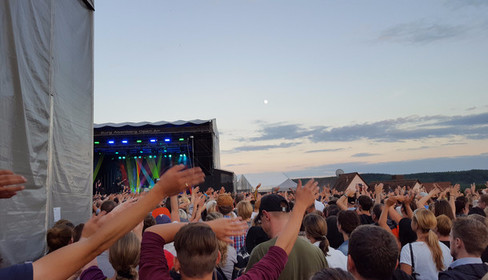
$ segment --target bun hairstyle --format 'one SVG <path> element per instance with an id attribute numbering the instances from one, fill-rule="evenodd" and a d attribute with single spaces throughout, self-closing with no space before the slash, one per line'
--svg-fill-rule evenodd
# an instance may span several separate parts
<path id="1" fill-rule="evenodd" d="M 69 226 L 62 224 L 53 227 L 47 231 L 46 239 L 48 247 L 48 254 L 71 243 L 72 243 L 73 229 Z"/>
<path id="2" fill-rule="evenodd" d="M 420 208 L 415 211 L 413 216 L 412 223 L 415 223 L 417 225 L 417 229 L 427 234 L 427 244 L 432 254 L 433 259 L 437 269 L 439 271 L 443 270 L 444 268 L 442 251 L 440 247 L 437 235 L 433 231 L 437 226 L 437 221 L 435 215 L 430 211 L 426 209 Z"/>
<path id="3" fill-rule="evenodd" d="M 129 232 L 117 241 L 110 247 L 109 252 L 109 260 L 113 267 L 116 272 L 116 280 L 131 279 L 138 279 L 138 273 L 136 268 L 139 262 L 140 254 L 140 246 L 141 242 L 133 232 Z"/>
<path id="4" fill-rule="evenodd" d="M 325 218 L 315 213 L 310 213 L 305 216 L 303 220 L 303 224 L 307 237 L 311 237 L 317 241 L 320 241 L 319 247 L 326 256 L 329 249 L 329 243 L 326 237 L 327 233 L 327 223 Z"/>

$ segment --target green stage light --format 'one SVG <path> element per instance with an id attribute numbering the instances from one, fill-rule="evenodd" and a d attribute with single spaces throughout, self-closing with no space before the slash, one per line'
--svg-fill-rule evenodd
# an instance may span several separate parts
<path id="1" fill-rule="evenodd" d="M 182 138 L 179 138 L 179 141 L 184 141 L 186 139 Z"/>
<path id="2" fill-rule="evenodd" d="M 139 143 L 142 143 L 142 140 L 138 140 L 135 142 Z"/>
<path id="3" fill-rule="evenodd" d="M 140 155 L 139 158 L 142 158 Z"/>
<path id="4" fill-rule="evenodd" d="M 143 153 L 143 151 L 140 151 L 140 153 Z"/>
<path id="5" fill-rule="evenodd" d="M 93 143 L 97 145 L 101 143 L 99 141 L 95 141 L 95 142 Z"/>
<path id="6" fill-rule="evenodd" d="M 115 154 L 119 154 L 119 152 L 115 152 Z"/>
<path id="7" fill-rule="evenodd" d="M 126 159 L 126 157 L 124 156 L 121 158 Z"/>
<path id="8" fill-rule="evenodd" d="M 137 156 L 134 156 L 134 159 L 137 159 Z"/>

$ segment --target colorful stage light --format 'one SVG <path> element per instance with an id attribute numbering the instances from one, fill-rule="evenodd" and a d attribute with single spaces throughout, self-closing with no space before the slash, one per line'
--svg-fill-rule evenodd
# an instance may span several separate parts
<path id="1" fill-rule="evenodd" d="M 140 152 L 141 153 L 143 153 L 142 149 Z"/>
<path id="2" fill-rule="evenodd" d="M 121 158 L 126 159 L 126 157 L 124 156 Z"/>
<path id="3" fill-rule="evenodd" d="M 115 154 L 119 154 L 119 152 L 115 152 Z"/>
<path id="4" fill-rule="evenodd" d="M 142 143 L 142 140 L 138 140 L 135 142 L 139 143 Z"/>
<path id="5" fill-rule="evenodd" d="M 168 143 L 169 142 L 171 142 L 171 139 L 169 138 L 165 138 L 164 141 Z"/>
<path id="6" fill-rule="evenodd" d="M 95 141 L 95 142 L 93 143 L 97 145 L 101 143 L 99 141 Z"/>
<path id="7" fill-rule="evenodd" d="M 154 143 L 158 140 L 154 139 L 150 139 L 151 144 L 152 143 Z"/>
<path id="8" fill-rule="evenodd" d="M 127 144 L 128 142 L 128 140 L 122 140 L 123 145 L 124 144 Z"/>
<path id="9" fill-rule="evenodd" d="M 113 144 L 116 142 L 114 140 L 110 140 L 109 139 L 108 144 Z"/>
<path id="10" fill-rule="evenodd" d="M 119 160 L 122 159 L 120 156 L 118 158 Z"/>
<path id="11" fill-rule="evenodd" d="M 179 138 L 179 141 L 184 141 L 186 139 L 182 138 Z"/>

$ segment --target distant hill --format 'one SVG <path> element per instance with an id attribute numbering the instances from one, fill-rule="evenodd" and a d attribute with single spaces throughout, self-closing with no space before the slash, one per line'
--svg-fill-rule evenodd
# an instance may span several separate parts
<path id="1" fill-rule="evenodd" d="M 484 185 L 488 180 L 488 170 L 471 170 L 467 171 L 459 171 L 441 172 L 423 173 L 405 174 L 404 177 L 406 179 L 418 179 L 421 183 L 428 182 L 438 182 L 449 181 L 453 184 L 460 184 L 462 188 L 469 187 L 471 183 L 475 183 L 478 186 Z M 375 181 L 384 181 L 392 179 L 392 174 L 371 173 L 362 173 L 361 176 L 368 184 Z"/>

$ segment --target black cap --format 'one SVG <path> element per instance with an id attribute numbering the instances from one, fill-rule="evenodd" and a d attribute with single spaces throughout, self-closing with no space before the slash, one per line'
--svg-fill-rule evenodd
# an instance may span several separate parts
<path id="1" fill-rule="evenodd" d="M 275 194 L 270 194 L 262 197 L 260 203 L 259 212 L 256 218 L 255 218 L 257 222 L 261 219 L 262 213 L 263 210 L 269 212 L 288 212 L 291 210 L 287 201 L 283 196 Z"/>

